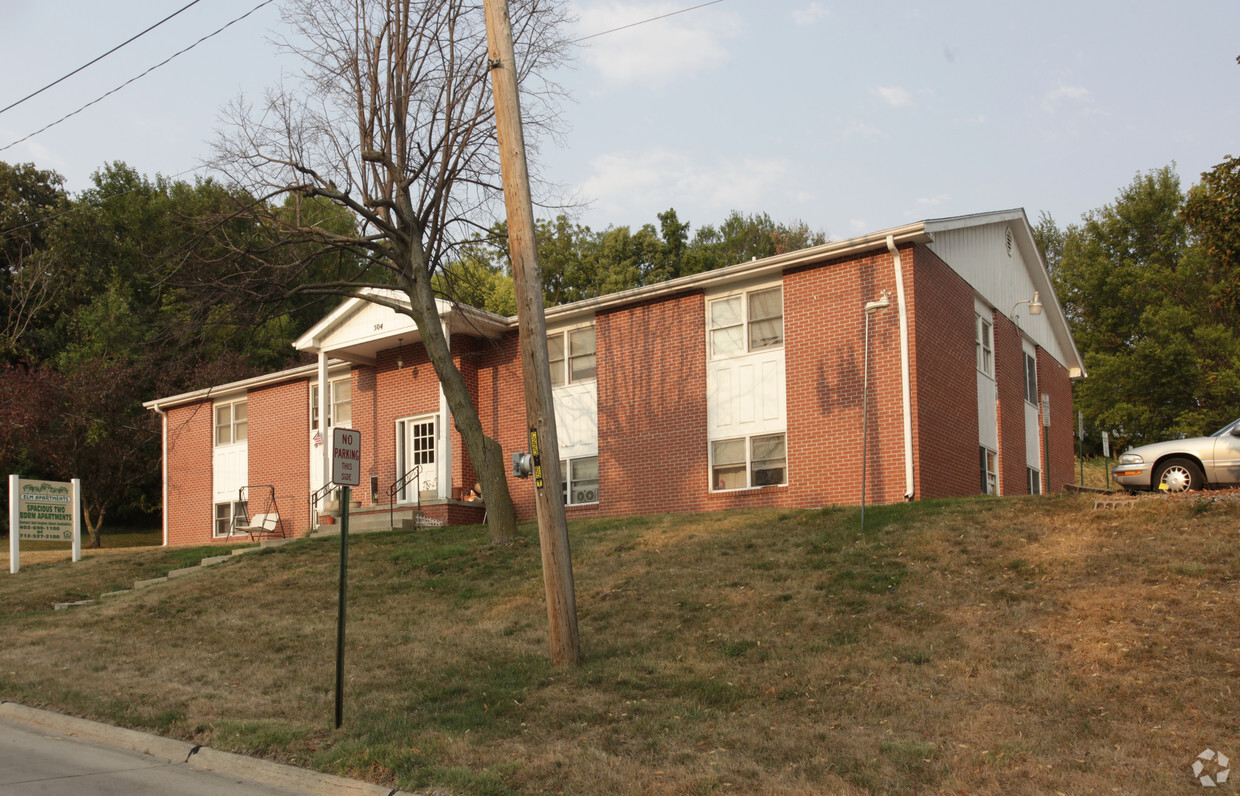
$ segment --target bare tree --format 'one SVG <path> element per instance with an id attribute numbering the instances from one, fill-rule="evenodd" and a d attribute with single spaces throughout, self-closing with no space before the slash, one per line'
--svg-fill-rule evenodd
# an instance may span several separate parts
<path id="1" fill-rule="evenodd" d="M 255 196 L 285 241 L 311 245 L 313 256 L 344 247 L 359 254 L 357 272 L 339 281 L 296 285 L 292 278 L 307 259 L 278 268 L 286 292 L 327 293 L 360 297 L 368 287 L 396 287 L 408 297 L 408 304 L 371 293 L 364 298 L 410 316 L 417 326 L 487 499 L 491 538 L 497 542 L 515 536 L 515 517 L 500 444 L 486 435 L 440 326 L 433 275 L 443 273 L 457 247 L 492 224 L 502 191 L 482 4 L 466 0 L 291 0 L 284 13 L 295 33 L 281 44 L 304 61 L 303 91 L 273 90 L 261 105 L 234 104 L 232 131 L 218 141 L 217 167 Z M 567 46 L 559 31 L 565 19 L 562 0 L 515 0 L 511 3 L 527 129 L 554 132 L 560 92 L 547 76 L 564 61 Z M 346 235 L 307 223 L 296 205 L 304 197 L 322 197 L 350 211 L 358 219 L 355 231 Z M 273 278 L 272 268 L 263 267 L 264 277 Z"/>

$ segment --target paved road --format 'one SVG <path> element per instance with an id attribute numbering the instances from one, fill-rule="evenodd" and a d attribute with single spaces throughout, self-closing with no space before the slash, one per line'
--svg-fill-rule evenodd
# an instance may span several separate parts
<path id="1" fill-rule="evenodd" d="M 0 794 L 23 796 L 78 796 L 88 794 L 135 796 L 173 794 L 180 796 L 287 796 L 299 794 L 325 794 L 355 796 L 396 796 L 401 791 L 241 756 L 9 703 L 0 703 Z"/>

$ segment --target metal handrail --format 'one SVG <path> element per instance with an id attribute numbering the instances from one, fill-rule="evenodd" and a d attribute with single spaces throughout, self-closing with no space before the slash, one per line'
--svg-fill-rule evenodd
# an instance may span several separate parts
<path id="1" fill-rule="evenodd" d="M 309 497 L 312 518 L 312 524 L 318 525 L 318 512 L 317 505 L 319 500 L 327 496 L 336 485 L 329 482 L 318 489 L 311 493 Z"/>
<path id="2" fill-rule="evenodd" d="M 395 495 L 403 488 L 408 487 L 411 482 L 414 484 L 417 497 L 417 509 L 420 513 L 421 505 L 420 501 L 421 491 L 417 487 L 417 479 L 420 474 L 421 465 L 415 465 L 412 469 L 404 473 L 402 477 L 392 484 L 389 488 L 388 493 L 390 524 L 394 528 L 394 515 Z"/>

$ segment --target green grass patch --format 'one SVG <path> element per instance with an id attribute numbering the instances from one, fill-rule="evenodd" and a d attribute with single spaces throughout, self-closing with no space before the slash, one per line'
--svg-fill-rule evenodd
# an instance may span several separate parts
<path id="1" fill-rule="evenodd" d="M 549 663 L 546 608 L 536 528 L 523 524 L 516 543 L 493 548 L 482 526 L 357 535 L 351 539 L 344 727 L 332 726 L 338 539 L 301 541 L 76 610 L 51 612 L 50 603 L 65 595 L 93 595 L 220 554 L 223 548 L 104 551 L 78 564 L 47 562 L 0 580 L 0 697 L 405 789 L 470 794 L 599 793 L 764 793 L 1105 792 L 1140 781 L 1138 789 L 1167 792 L 1183 779 L 1182 738 L 1226 739 L 1240 707 L 1229 650 L 1240 648 L 1240 632 L 1224 619 L 1240 569 L 1230 529 L 1240 523 L 1240 502 L 1216 499 L 1203 523 L 1185 503 L 1154 496 L 1127 512 L 1094 512 L 1089 497 L 1048 496 L 1016 499 L 970 498 L 867 508 L 865 530 L 855 509 L 737 511 L 592 520 L 570 526 L 583 664 L 559 670 Z"/>

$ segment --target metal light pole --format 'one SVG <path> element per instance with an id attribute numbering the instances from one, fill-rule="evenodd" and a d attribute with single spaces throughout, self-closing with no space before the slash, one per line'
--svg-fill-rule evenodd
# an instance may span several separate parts
<path id="1" fill-rule="evenodd" d="M 876 312 L 886 308 L 891 304 L 885 291 L 879 299 L 866 303 L 863 308 L 865 321 L 863 367 L 863 397 L 862 420 L 863 442 L 861 479 L 862 483 L 860 528 L 864 531 L 865 521 L 866 491 L 866 475 L 868 451 L 868 383 L 870 327 L 870 317 Z"/>

